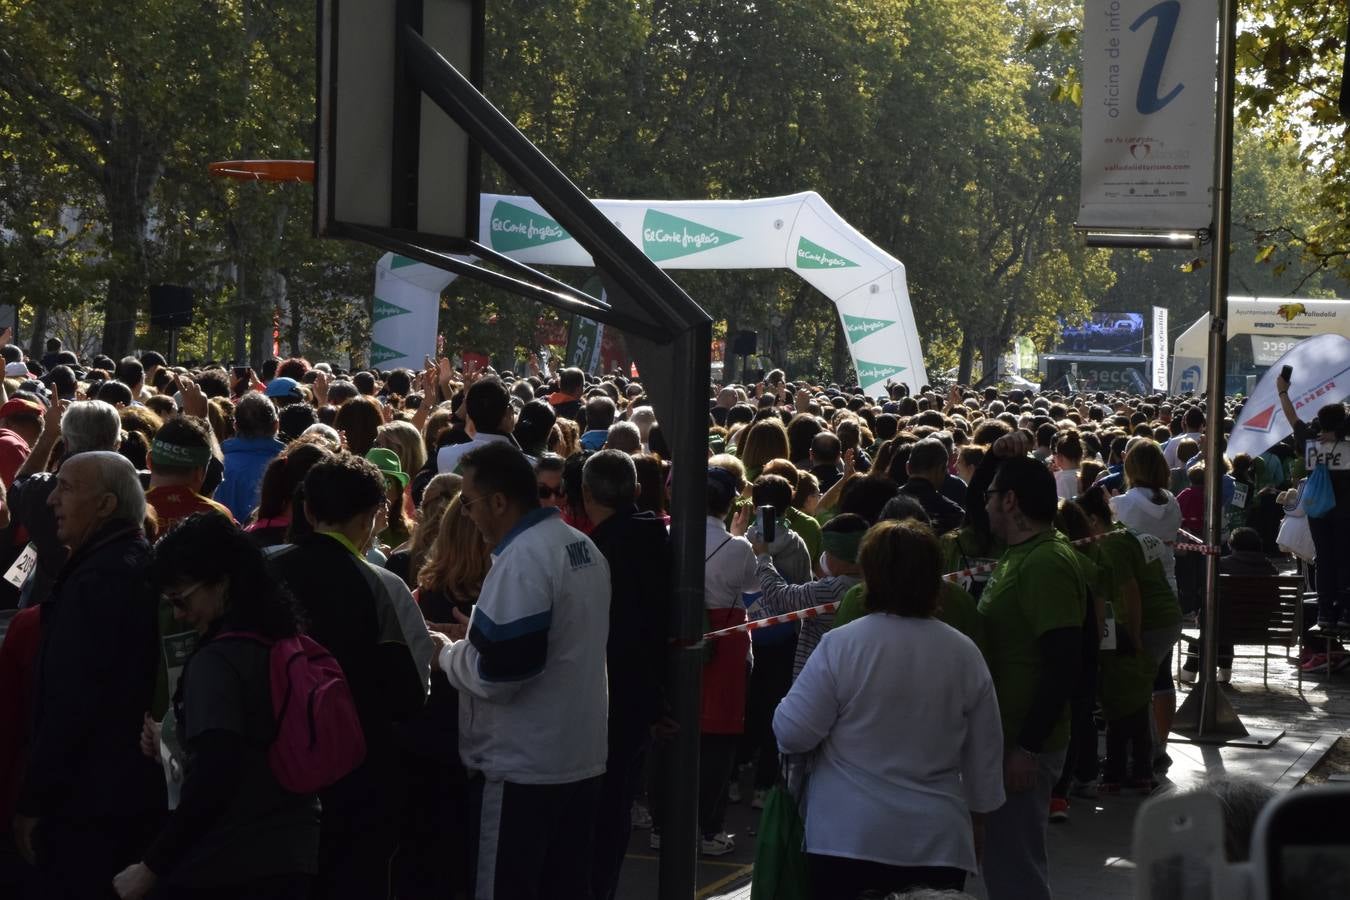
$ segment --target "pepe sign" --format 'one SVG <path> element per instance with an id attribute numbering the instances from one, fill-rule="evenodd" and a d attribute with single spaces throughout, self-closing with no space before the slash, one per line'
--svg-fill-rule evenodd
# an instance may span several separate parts
<path id="1" fill-rule="evenodd" d="M 490 238 L 493 249 L 507 252 L 545 245 L 550 243 L 570 239 L 568 232 L 554 220 L 542 214 L 505 201 L 498 201 L 494 206 L 489 224 Z"/>
<path id="2" fill-rule="evenodd" d="M 648 257 L 656 261 L 672 259 L 716 248 L 741 240 L 739 236 L 649 208 L 643 220 L 643 249 Z"/>
<path id="3" fill-rule="evenodd" d="M 803 237 L 799 237 L 796 254 L 797 267 L 803 269 L 838 269 L 852 267 L 857 267 L 858 264 L 831 251 Z"/>

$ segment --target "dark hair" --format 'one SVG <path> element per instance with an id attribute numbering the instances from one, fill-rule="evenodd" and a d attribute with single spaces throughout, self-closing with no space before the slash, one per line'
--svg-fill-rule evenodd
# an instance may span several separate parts
<path id="1" fill-rule="evenodd" d="M 1043 524 L 1052 522 L 1056 512 L 1058 499 L 1054 477 L 1046 465 L 1028 457 L 1015 457 L 1003 461 L 1000 465 L 994 479 L 999 489 L 1013 494 L 1017 499 L 1019 508 L 1032 521 Z"/>
<path id="2" fill-rule="evenodd" d="M 278 414 L 280 439 L 287 442 L 294 440 L 303 434 L 308 427 L 318 422 L 318 417 L 313 407 L 303 403 L 293 403 L 281 409 Z"/>
<path id="3" fill-rule="evenodd" d="M 379 428 L 384 422 L 380 404 L 369 396 L 356 396 L 344 403 L 338 408 L 334 422 L 334 427 L 341 432 L 345 432 L 347 449 L 354 454 L 363 456 L 374 446 Z"/>
<path id="4" fill-rule="evenodd" d="M 926 525 L 931 525 L 931 520 L 927 512 L 916 498 L 907 494 L 897 494 L 886 503 L 882 510 L 878 521 L 894 520 L 899 521 L 916 521 Z"/>
<path id="5" fill-rule="evenodd" d="M 130 387 L 121 381 L 107 380 L 100 384 L 94 398 L 107 402 L 115 406 L 119 404 L 130 405 L 134 399 Z"/>
<path id="6" fill-rule="evenodd" d="M 869 523 L 859 515 L 848 513 L 841 513 L 822 525 L 822 533 L 830 532 L 849 533 L 865 532 L 869 528 Z"/>
<path id="7" fill-rule="evenodd" d="M 224 398 L 230 396 L 230 389 L 227 375 L 223 370 L 215 369 L 209 369 L 196 376 L 195 380 L 207 398 L 220 397 Z"/>
<path id="8" fill-rule="evenodd" d="M 911 448 L 907 461 L 907 468 L 919 474 L 926 474 L 941 469 L 945 473 L 950 454 L 943 442 L 935 437 L 928 437 L 915 443 Z"/>
<path id="9" fill-rule="evenodd" d="M 839 461 L 842 448 L 839 438 L 833 432 L 821 431 L 812 437 L 810 444 L 810 450 L 816 464 L 830 464 Z"/>
<path id="10" fill-rule="evenodd" d="M 301 629 L 296 607 L 280 580 L 270 572 L 263 552 L 224 515 L 213 510 L 188 515 L 160 538 L 154 547 L 149 573 L 150 582 L 160 592 L 182 581 L 212 584 L 229 579 L 224 617 L 230 629 L 255 632 L 272 639 L 293 636 Z"/>
<path id="11" fill-rule="evenodd" d="M 588 430 L 606 430 L 613 424 L 617 409 L 615 402 L 607 394 L 590 397 L 585 406 L 586 425 Z"/>
<path id="12" fill-rule="evenodd" d="M 1318 426 L 1322 431 L 1333 432 L 1339 440 L 1344 440 L 1347 435 L 1347 417 L 1345 407 L 1341 402 L 1326 404 L 1318 410 L 1317 417 Z"/>
<path id="13" fill-rule="evenodd" d="M 869 475 L 852 479 L 841 489 L 838 509 L 840 513 L 852 513 L 860 516 L 870 524 L 877 520 L 886 504 L 897 494 L 899 487 L 895 481 L 883 475 Z"/>
<path id="14" fill-rule="evenodd" d="M 293 357 L 281 362 L 275 368 L 275 377 L 288 377 L 298 381 L 302 381 L 311 368 L 304 358 Z"/>
<path id="15" fill-rule="evenodd" d="M 500 378 L 496 376 L 485 376 L 469 387 L 465 401 L 465 410 L 468 420 L 481 432 L 497 433 L 503 419 L 510 406 L 510 394 Z"/>
<path id="16" fill-rule="evenodd" d="M 144 368 L 158 367 L 162 367 L 166 366 L 166 361 L 164 356 L 157 351 L 151 350 L 142 354 L 140 361 Z"/>
<path id="17" fill-rule="evenodd" d="M 1082 540 L 1091 536 L 1091 526 L 1087 514 L 1081 505 L 1072 500 L 1063 500 L 1060 504 L 1054 521 L 1056 528 L 1064 534 L 1071 540 Z"/>
<path id="18" fill-rule="evenodd" d="M 1263 546 L 1260 533 L 1251 527 L 1242 526 L 1233 529 L 1230 535 L 1229 542 L 1233 551 L 1260 552 Z"/>
<path id="19" fill-rule="evenodd" d="M 1093 486 L 1079 495 L 1076 499 L 1077 504 L 1087 516 L 1099 518 L 1103 523 L 1109 526 L 1113 520 L 1113 515 L 1105 488 L 1101 486 Z"/>
<path id="20" fill-rule="evenodd" d="M 349 401 L 361 395 L 351 380 L 341 379 L 330 380 L 327 396 L 327 403 L 334 407 L 340 407 Z"/>
<path id="21" fill-rule="evenodd" d="M 666 510 L 665 468 L 659 455 L 652 453 L 643 453 L 632 456 L 637 475 L 638 483 L 638 493 L 635 500 L 638 510 L 651 512 L 662 517 Z"/>
<path id="22" fill-rule="evenodd" d="M 779 475 L 767 474 L 756 479 L 752 488 L 752 498 L 756 507 L 767 505 L 772 506 L 779 517 L 784 516 L 793 499 L 793 486 L 787 479 Z"/>
<path id="23" fill-rule="evenodd" d="M 385 392 L 390 395 L 407 396 L 412 390 L 412 379 L 407 369 L 395 369 L 389 373 L 384 385 Z"/>
<path id="24" fill-rule="evenodd" d="M 559 387 L 560 391 L 568 394 L 579 394 L 584 384 L 584 373 L 578 368 L 564 368 L 559 375 Z"/>
<path id="25" fill-rule="evenodd" d="M 930 617 L 938 607 L 942 570 L 942 555 L 940 544 L 929 526 L 911 521 L 885 520 L 872 527 L 863 538 L 858 557 L 866 587 L 863 607 L 869 612 L 883 612 L 909 617 Z"/>
<path id="26" fill-rule="evenodd" d="M 117 364 L 115 376 L 116 380 L 130 387 L 142 383 L 144 379 L 144 368 L 140 360 L 132 356 L 126 356 Z"/>
<path id="27" fill-rule="evenodd" d="M 257 516 L 259 520 L 273 518 L 282 514 L 294 499 L 296 490 L 312 466 L 331 456 L 330 452 L 321 444 L 305 442 L 294 445 L 270 461 L 261 480 Z"/>
<path id="28" fill-rule="evenodd" d="M 460 466 L 466 476 L 472 479 L 481 496 L 496 493 L 502 493 L 509 502 L 525 510 L 532 510 L 539 506 L 537 481 L 533 467 L 523 453 L 511 444 L 503 442 L 491 442 L 467 453 L 461 459 Z M 475 383 L 475 388 L 484 382 Z"/>
<path id="29" fill-rule="evenodd" d="M 793 417 L 787 425 L 787 431 L 791 461 L 798 462 L 807 460 L 812 441 L 815 435 L 823 430 L 819 420 L 807 413 L 800 413 Z"/>
<path id="30" fill-rule="evenodd" d="M 587 459 L 583 468 L 583 484 L 588 488 L 595 503 L 610 509 L 622 509 L 634 503 L 637 489 L 636 467 L 628 454 L 619 450 L 601 450 Z"/>
<path id="31" fill-rule="evenodd" d="M 548 437 L 557 417 L 552 407 L 545 399 L 537 398 L 529 401 L 524 404 L 517 420 L 513 435 L 522 448 L 528 452 L 540 451 L 546 446 Z"/>
<path id="32" fill-rule="evenodd" d="M 167 420 L 156 432 L 155 439 L 169 444 L 210 450 L 212 434 L 209 424 L 203 419 L 181 415 L 175 415 Z M 206 469 L 207 463 L 200 466 L 177 466 L 154 462 L 154 471 L 166 475 L 185 475 L 199 468 Z"/>
<path id="33" fill-rule="evenodd" d="M 309 469 L 303 480 L 305 501 L 316 522 L 332 524 L 343 523 L 374 510 L 386 500 L 386 487 L 384 475 L 373 463 L 351 453 L 340 453 L 318 462 Z"/>
<path id="34" fill-rule="evenodd" d="M 368 371 L 358 371 L 352 375 L 351 380 L 356 389 L 360 394 L 369 396 L 374 394 L 376 389 L 376 380 L 374 375 Z"/>
<path id="35" fill-rule="evenodd" d="M 1057 433 L 1056 438 L 1053 443 L 1053 452 L 1074 463 L 1080 463 L 1084 454 L 1083 446 L 1079 433 L 1075 430 L 1067 429 Z"/>
<path id="36" fill-rule="evenodd" d="M 277 411 L 271 401 L 257 392 L 249 391 L 236 402 L 234 415 L 236 433 L 243 438 L 256 438 L 273 437 L 279 420 Z"/>

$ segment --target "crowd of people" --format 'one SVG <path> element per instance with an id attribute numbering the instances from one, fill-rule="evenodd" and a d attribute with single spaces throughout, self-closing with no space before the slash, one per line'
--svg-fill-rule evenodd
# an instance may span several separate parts
<path id="1" fill-rule="evenodd" d="M 813 897 L 854 900 L 866 891 L 959 890 L 978 873 L 993 900 L 1051 896 L 1046 823 L 1067 821 L 1071 797 L 1153 792 L 1170 764 L 1165 740 L 1176 708 L 1173 657 L 1185 617 L 1201 609 L 1203 559 L 1173 549 L 1203 503 L 1203 449 L 1232 431 L 1232 416 L 1208 423 L 1200 398 L 889 388 L 885 397 L 768 374 L 759 384 L 715 386 L 709 400 L 704 604 L 707 630 L 699 721 L 673 721 L 666 671 L 671 614 L 670 449 L 641 382 L 569 369 L 512 373 L 429 360 L 423 370 L 352 371 L 295 357 L 250 367 L 173 367 L 159 354 L 82 360 L 53 342 L 39 361 L 8 345 L 0 411 L 0 609 L 11 610 L 0 655 L 0 800 L 14 848 L 0 855 L 0 894 L 41 898 L 613 897 L 634 827 L 661 847 L 673 733 L 699 729 L 699 852 L 712 857 L 736 850 L 724 817 L 750 779 L 753 808 L 796 767 Z M 1328 403 L 1305 421 L 1280 384 L 1294 436 L 1258 457 L 1222 458 L 1224 572 L 1269 572 L 1284 509 L 1299 515 L 1298 484 L 1348 437 L 1344 405 Z M 277 763 L 297 674 L 275 655 L 302 635 L 320 650 L 299 665 L 341 667 L 310 726 L 333 778 L 298 792 Z M 1335 504 L 1307 515 L 1316 555 L 1317 627 L 1331 635 L 1350 622 L 1350 470 L 1331 467 Z M 353 710 L 347 745 L 314 721 L 346 703 Z M 737 625 L 825 604 L 835 611 L 762 629 Z M 1220 647 L 1219 680 L 1231 677 L 1232 646 Z"/>

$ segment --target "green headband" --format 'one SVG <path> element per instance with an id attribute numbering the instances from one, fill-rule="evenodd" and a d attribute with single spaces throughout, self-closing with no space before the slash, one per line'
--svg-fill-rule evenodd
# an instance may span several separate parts
<path id="1" fill-rule="evenodd" d="M 211 452 L 208 447 L 195 447 L 169 443 L 157 438 L 152 441 L 151 452 L 151 459 L 155 464 L 180 468 L 203 468 L 210 462 Z"/>
<path id="2" fill-rule="evenodd" d="M 852 562 L 856 562 L 861 541 L 865 533 L 861 531 L 852 532 L 830 531 L 823 531 L 822 536 L 822 545 L 825 551 L 837 558 Z"/>

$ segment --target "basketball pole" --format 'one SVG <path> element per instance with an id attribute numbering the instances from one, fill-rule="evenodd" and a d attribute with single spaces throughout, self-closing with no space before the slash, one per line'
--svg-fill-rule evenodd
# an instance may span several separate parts
<path id="1" fill-rule="evenodd" d="M 1227 328 L 1231 219 L 1234 99 L 1238 0 L 1220 0 L 1214 195 L 1210 293 L 1210 325 L 1207 367 L 1207 436 L 1205 442 L 1205 543 L 1213 549 L 1221 545 L 1223 508 L 1222 457 L 1218 443 L 1225 415 Z M 1205 590 L 1199 676 L 1196 685 L 1177 712 L 1173 730 L 1190 742 L 1266 747 L 1276 742 L 1282 734 L 1249 733 L 1216 682 L 1216 673 L 1219 614 L 1219 556 L 1212 552 L 1205 555 Z"/>

